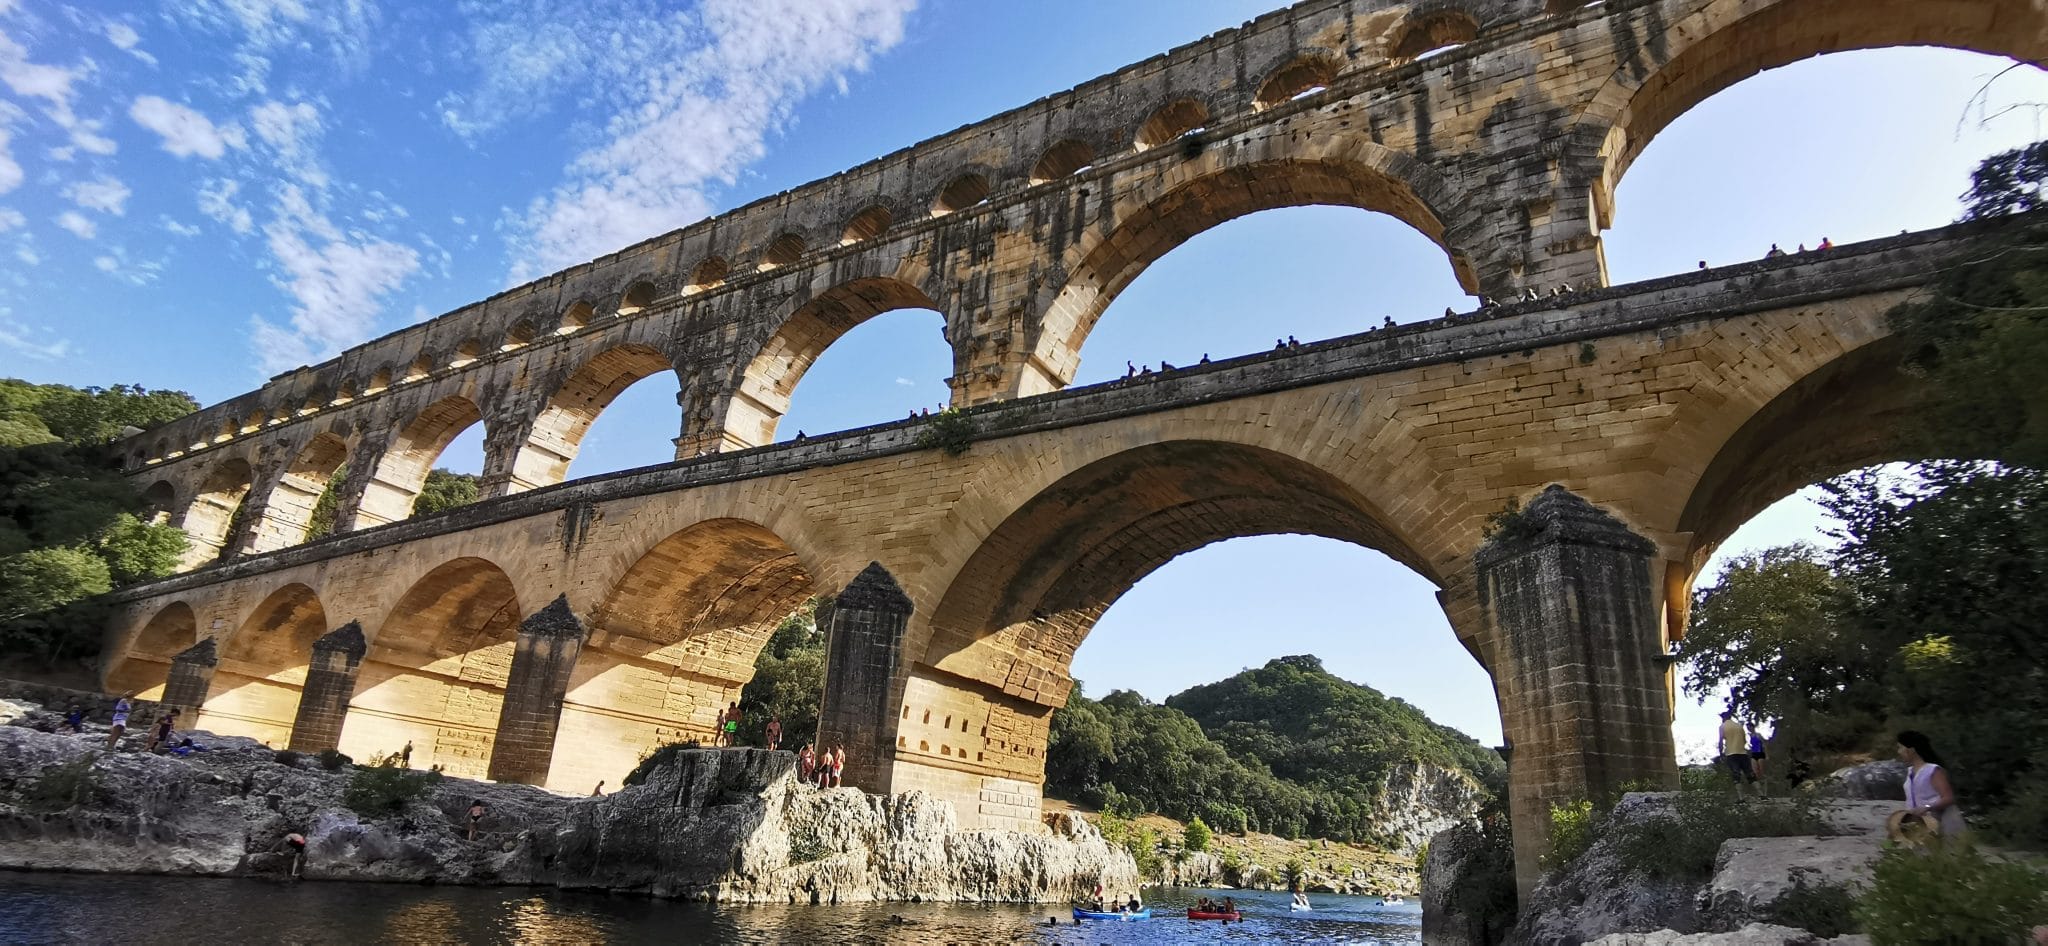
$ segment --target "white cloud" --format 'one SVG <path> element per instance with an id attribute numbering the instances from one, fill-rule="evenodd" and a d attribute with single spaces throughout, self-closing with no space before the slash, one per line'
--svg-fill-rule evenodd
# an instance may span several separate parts
<path id="1" fill-rule="evenodd" d="M 138 287 L 150 285 L 156 282 L 166 267 L 165 260 L 132 260 L 124 248 L 116 247 L 109 253 L 95 257 L 92 262 L 96 268 L 122 281 Z"/>
<path id="2" fill-rule="evenodd" d="M 693 15 L 663 10 L 652 0 L 617 0 L 576 5 L 525 5 L 518 0 L 477 0 L 462 7 L 472 20 L 470 61 L 486 64 L 485 80 L 469 95 L 441 102 L 444 125 L 470 136 L 526 113 L 565 89 L 593 89 L 610 117 L 601 141 L 573 158 L 560 185 L 509 221 L 513 276 L 519 280 L 589 259 L 703 217 L 715 208 L 710 189 L 733 182 L 742 169 L 765 153 L 769 136 L 787 126 L 800 99 L 865 67 L 872 56 L 899 43 L 913 0 L 705 0 Z"/>
<path id="3" fill-rule="evenodd" d="M 217 125 L 195 109 L 152 95 L 146 95 L 136 98 L 129 111 L 130 117 L 138 124 L 162 137 L 164 150 L 178 157 L 199 156 L 210 160 L 222 157 L 230 147 L 240 149 L 246 147 L 246 134 L 235 124 Z"/>
<path id="4" fill-rule="evenodd" d="M 66 188 L 64 195 L 80 207 L 118 216 L 125 214 L 125 202 L 133 193 L 122 181 L 102 175 L 97 180 L 76 182 Z"/>
<path id="5" fill-rule="evenodd" d="M 97 230 L 93 221 L 76 211 L 64 211 L 55 218 L 57 225 L 82 239 L 90 240 L 96 236 Z"/>
<path id="6" fill-rule="evenodd" d="M 247 208 L 234 201 L 241 187 L 238 182 L 227 179 L 215 179 L 202 185 L 197 195 L 197 205 L 201 212 L 210 218 L 226 224 L 238 234 L 247 234 L 254 230 L 253 216 Z"/>
<path id="7" fill-rule="evenodd" d="M 199 235 L 202 231 L 198 226 L 190 225 L 166 216 L 161 219 L 162 226 L 167 231 L 177 236 L 189 238 Z"/>
<path id="8" fill-rule="evenodd" d="M 30 61 L 27 49 L 4 33 L 0 33 L 0 82 L 21 99 L 41 99 L 45 116 L 68 133 L 73 147 L 97 154 L 113 154 L 117 148 L 115 142 L 98 133 L 103 124 L 99 121 L 80 119 L 73 110 L 74 84 L 93 72 L 90 60 L 82 60 L 78 66 L 69 68 Z M 69 160 L 69 151 L 59 151 L 58 160 Z"/>
<path id="9" fill-rule="evenodd" d="M 290 105 L 274 101 L 266 101 L 251 109 L 250 123 L 259 140 L 271 148 L 280 167 L 296 179 L 316 189 L 326 188 L 330 180 L 313 153 L 312 146 L 325 129 L 318 110 L 304 101 Z"/>
<path id="10" fill-rule="evenodd" d="M 901 377 L 894 378 L 894 383 L 901 386 L 914 386 L 915 382 L 909 378 Z"/>
<path id="11" fill-rule="evenodd" d="M 243 46 L 234 56 L 245 70 L 234 82 L 244 91 L 261 92 L 270 64 L 263 54 L 271 51 L 320 48 L 335 61 L 352 70 L 367 65 L 371 35 L 381 15 L 371 0 L 185 0 L 172 6 L 173 17 L 211 33 L 241 36 Z"/>
<path id="12" fill-rule="evenodd" d="M 71 353 L 72 345 L 69 340 L 60 337 L 52 338 L 47 330 L 39 331 L 9 319 L 4 310 L 0 310 L 0 345 L 33 359 L 47 361 L 62 358 Z"/>
<path id="13" fill-rule="evenodd" d="M 19 246 L 15 252 L 16 258 L 27 265 L 33 266 L 41 264 L 41 257 L 29 246 Z"/>
<path id="14" fill-rule="evenodd" d="M 0 125 L 0 194 L 4 194 L 18 187 L 24 178 L 24 172 L 21 166 L 13 159 L 10 149 L 12 134 L 4 125 Z M 0 116 L 0 121 L 4 121 L 4 116 Z"/>
<path id="15" fill-rule="evenodd" d="M 265 370 L 282 370 L 326 356 L 371 334 L 385 299 L 419 268 L 419 256 L 412 248 L 359 232 L 344 232 L 316 209 L 298 185 L 286 184 L 279 189 L 276 219 L 263 227 L 268 246 L 283 272 L 272 280 L 296 301 L 287 330 L 259 317 L 253 318 L 254 343 Z"/>
<path id="16" fill-rule="evenodd" d="M 156 57 L 139 47 L 140 33 L 127 23 L 116 21 L 109 21 L 104 28 L 105 36 L 111 44 L 152 67 L 158 64 Z"/>
<path id="17" fill-rule="evenodd" d="M 119 262 L 114 257 L 108 256 L 99 256 L 94 259 L 94 266 L 103 272 L 110 273 L 116 271 L 119 267 Z"/>
<path id="18" fill-rule="evenodd" d="M 21 212 L 7 208 L 0 208 L 0 233 L 26 226 L 27 218 Z"/>

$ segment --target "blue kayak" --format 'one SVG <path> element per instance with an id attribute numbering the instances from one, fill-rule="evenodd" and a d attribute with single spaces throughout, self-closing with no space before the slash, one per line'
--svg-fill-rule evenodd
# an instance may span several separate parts
<path id="1" fill-rule="evenodd" d="M 1077 907 L 1072 910 L 1074 920 L 1150 920 L 1152 910 L 1148 907 L 1136 913 L 1122 912 L 1100 912 L 1088 911 Z"/>

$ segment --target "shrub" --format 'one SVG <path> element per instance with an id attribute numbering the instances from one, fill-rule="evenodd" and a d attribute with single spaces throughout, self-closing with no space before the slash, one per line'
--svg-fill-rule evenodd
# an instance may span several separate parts
<path id="1" fill-rule="evenodd" d="M 419 771 L 397 766 L 393 759 L 387 758 L 378 765 L 356 768 L 343 795 L 344 804 L 362 816 L 371 817 L 400 813 L 411 801 L 424 797 L 441 778 L 439 770 Z"/>
<path id="2" fill-rule="evenodd" d="M 353 761 L 351 757 L 332 748 L 321 750 L 317 757 L 322 768 L 330 772 L 337 772 Z"/>
<path id="3" fill-rule="evenodd" d="M 1861 932 L 1861 926 L 1856 917 L 1856 896 L 1849 888 L 1838 885 L 1809 885 L 1802 879 L 1796 879 L 1794 888 L 1771 906 L 1764 920 L 1778 925 L 1807 930 L 1820 937 L 1829 938 Z"/>
<path id="4" fill-rule="evenodd" d="M 302 753 L 287 749 L 276 752 L 273 758 L 274 763 L 290 767 L 295 767 L 302 757 Z"/>
<path id="5" fill-rule="evenodd" d="M 53 811 L 65 809 L 96 799 L 102 792 L 97 764 L 98 753 L 89 753 L 71 761 L 46 767 L 26 792 L 27 800 L 35 807 Z"/>
<path id="6" fill-rule="evenodd" d="M 1672 816 L 1635 819 L 1617 827 L 1618 853 L 1623 867 L 1643 875 L 1684 880 L 1704 880 L 1712 875 L 1716 857 L 1722 844 L 1732 838 L 1806 836 L 1832 834 L 1814 802 L 1807 798 L 1768 801 L 1740 799 L 1725 782 L 1706 788 L 1689 788 L 1672 796 Z"/>
<path id="7" fill-rule="evenodd" d="M 1246 865 L 1243 857 L 1239 851 L 1233 848 L 1224 847 L 1218 856 L 1224 879 L 1234 886 L 1242 886 L 1243 875 Z"/>
<path id="8" fill-rule="evenodd" d="M 1302 860 L 1297 856 L 1291 856 L 1283 865 L 1283 876 L 1290 891 L 1300 891 L 1306 878 L 1306 868 Z"/>
<path id="9" fill-rule="evenodd" d="M 916 437 L 915 445 L 922 449 L 941 448 L 950 456 L 958 457 L 968 452 L 976 431 L 975 422 L 959 409 L 949 408 L 931 416 Z"/>
<path id="10" fill-rule="evenodd" d="M 1550 812 L 1549 839 L 1549 852 L 1544 856 L 1543 865 L 1546 870 L 1554 870 L 1577 860 L 1591 846 L 1599 820 L 1591 800 L 1578 801 L 1553 805 Z"/>
<path id="11" fill-rule="evenodd" d="M 1965 842 L 1938 845 L 1924 850 L 1890 845 L 1874 867 L 1872 887 L 1860 900 L 1856 915 L 1876 946 L 1946 943 L 2021 943 L 2032 925 L 2048 922 L 2048 879 L 2030 866 L 1986 857 Z"/>
<path id="12" fill-rule="evenodd" d="M 1187 851 L 1196 852 L 1206 851 L 1209 847 L 1212 835 L 1210 828 L 1199 816 L 1186 825 L 1183 834 L 1183 845 Z"/>

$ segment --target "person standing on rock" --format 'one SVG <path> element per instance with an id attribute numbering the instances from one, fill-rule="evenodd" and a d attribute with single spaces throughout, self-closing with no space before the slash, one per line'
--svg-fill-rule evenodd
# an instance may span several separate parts
<path id="1" fill-rule="evenodd" d="M 717 716 L 713 743 L 714 747 L 720 747 L 724 745 L 725 734 L 727 730 L 728 713 L 726 709 L 721 709 Z"/>
<path id="2" fill-rule="evenodd" d="M 771 750 L 778 750 L 782 736 L 782 725 L 779 715 L 772 715 L 766 729 L 766 748 Z"/>
<path id="3" fill-rule="evenodd" d="M 1752 788 L 1760 798 L 1761 794 L 1748 749 L 1746 728 L 1736 719 L 1733 709 L 1723 712 L 1719 733 L 1720 762 L 1729 772 L 1734 782 L 1738 797 L 1744 794 L 1746 788 Z"/>
<path id="4" fill-rule="evenodd" d="M 487 812 L 485 804 L 479 799 L 474 799 L 467 812 L 469 821 L 468 834 L 468 841 L 475 841 L 480 822 Z"/>
<path id="5" fill-rule="evenodd" d="M 841 787 L 843 770 L 846 758 L 846 752 L 843 745 L 835 748 L 830 768 L 830 787 L 835 788 Z"/>
<path id="6" fill-rule="evenodd" d="M 174 726 L 178 713 L 177 709 L 171 707 L 157 721 L 153 731 L 148 740 L 145 751 L 154 753 L 159 746 L 169 747 Z"/>
<path id="7" fill-rule="evenodd" d="M 812 746 L 807 743 L 799 752 L 797 756 L 800 782 L 811 783 L 814 774 L 815 758 Z"/>
<path id="8" fill-rule="evenodd" d="M 107 747 L 108 751 L 115 750 L 124 733 L 132 707 L 129 699 L 125 696 L 117 700 L 113 709 Z"/>
<path id="9" fill-rule="evenodd" d="M 1754 726 L 1750 726 L 1746 730 L 1747 751 L 1752 761 L 1753 773 L 1760 783 L 1767 777 L 1765 768 L 1766 750 L 1766 743 Z"/>
<path id="10" fill-rule="evenodd" d="M 740 725 L 743 718 L 742 712 L 736 703 L 732 703 L 726 712 L 723 727 L 724 745 L 729 747 L 737 745 Z"/>
<path id="11" fill-rule="evenodd" d="M 399 753 L 399 761 L 401 767 L 410 768 L 410 761 L 413 750 L 413 742 L 408 740 Z"/>
<path id="12" fill-rule="evenodd" d="M 1902 814 L 1930 816 L 1935 820 L 1939 834 L 1946 838 L 1961 834 L 1965 826 L 1949 776 L 1926 735 L 1916 731 L 1902 731 L 1897 736 L 1898 758 L 1909 766 L 1904 784 L 1907 807 Z"/>

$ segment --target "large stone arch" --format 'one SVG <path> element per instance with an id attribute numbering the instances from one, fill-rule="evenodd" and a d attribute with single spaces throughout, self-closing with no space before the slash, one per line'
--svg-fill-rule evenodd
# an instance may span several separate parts
<path id="1" fill-rule="evenodd" d="M 1233 219 L 1266 210 L 1309 205 L 1347 206 L 1387 214 L 1408 224 L 1445 249 L 1461 286 L 1476 294 L 1479 287 L 1471 259 L 1446 236 L 1462 219 L 1464 201 L 1447 181 L 1415 158 L 1357 137 L 1326 136 L 1299 141 L 1270 139 L 1234 147 L 1216 145 L 1158 178 L 1118 192 L 1111 225 L 1092 230 L 1063 254 L 1064 280 L 1052 280 L 1038 298 L 1040 315 L 1028 346 L 1018 346 L 1025 362 L 1015 368 L 1007 396 L 1024 396 L 1059 389 L 1072 380 L 1087 335 L 1116 296 L 1153 263 L 1194 236 Z"/>
<path id="2" fill-rule="evenodd" d="M 254 470 L 249 461 L 241 457 L 227 457 L 212 464 L 187 505 L 173 523 L 184 530 L 190 541 L 184 564 L 185 569 L 197 568 L 216 560 L 235 538 L 231 533 L 237 526 L 235 516 L 254 485 Z"/>
<path id="3" fill-rule="evenodd" d="M 870 276 L 845 281 L 807 300 L 781 322 L 746 364 L 724 413 L 723 447 L 742 448 L 772 443 L 778 421 L 789 407 L 791 396 L 804 374 L 832 343 L 860 324 L 885 313 L 901 309 L 940 309 L 939 305 L 917 284 L 892 276 Z"/>
<path id="4" fill-rule="evenodd" d="M 536 418 L 514 458 L 509 492 L 517 492 L 563 482 L 592 423 L 622 392 L 646 377 L 677 369 L 668 355 L 652 346 L 623 343 L 606 349 L 588 359 L 556 389 Z M 678 371 L 678 385 L 684 382 Z"/>
<path id="5" fill-rule="evenodd" d="M 184 601 L 172 601 L 157 610 L 108 665 L 103 688 L 110 693 L 154 700 L 161 697 L 170 672 L 171 658 L 198 642 L 198 622 L 193 608 Z"/>
<path id="6" fill-rule="evenodd" d="M 351 447 L 348 438 L 333 432 L 323 432 L 312 437 L 282 472 L 263 501 L 262 514 L 254 526 L 250 550 L 260 552 L 290 547 L 306 541 L 320 498 L 335 475 L 347 461 Z"/>
<path id="7" fill-rule="evenodd" d="M 1851 5 L 1821 0 L 1712 0 L 1679 3 L 1668 0 L 1659 5 L 1681 15 L 1653 35 L 1609 77 L 1581 118 L 1575 138 L 1600 147 L 1602 179 L 1594 189 L 1603 227 L 1612 224 L 1614 188 L 1653 138 L 1689 110 L 1718 93 L 1761 72 L 1823 54 L 1902 46 L 1937 46 L 1986 53 L 2040 65 L 2048 56 L 2048 10 L 2032 0 L 1869 0 Z"/>
<path id="8" fill-rule="evenodd" d="M 331 627 L 318 593 L 307 585 L 295 582 L 271 591 L 223 643 L 209 693 L 198 717 L 197 727 L 221 734 L 247 736 L 281 748 L 288 742 L 311 655 L 311 644 Z"/>
<path id="9" fill-rule="evenodd" d="M 580 656 L 565 699 L 550 782 L 573 785 L 619 780 L 646 752 L 663 743 L 693 738 L 710 741 L 719 709 L 738 700 L 740 690 L 753 676 L 755 661 L 777 624 L 814 593 L 813 574 L 794 547 L 766 525 L 739 518 L 713 518 L 694 523 L 657 541 L 625 569 L 593 616 L 591 637 Z"/>
<path id="10" fill-rule="evenodd" d="M 408 519 L 429 472 L 449 443 L 472 425 L 484 421 L 484 413 L 474 400 L 460 394 L 441 398 L 421 410 L 393 435 L 377 458 L 363 489 L 352 526 L 359 528 Z"/>
<path id="11" fill-rule="evenodd" d="M 340 750 L 361 759 L 400 751 L 409 741 L 413 744 L 412 763 L 419 768 L 439 764 L 452 775 L 486 778 L 523 613 L 513 580 L 497 563 L 467 556 L 443 563 L 419 578 L 396 601 L 370 640 L 341 732 Z"/>
<path id="12" fill-rule="evenodd" d="M 1303 534 L 1334 538 L 1382 551 L 1441 585 L 1442 578 L 1392 516 L 1331 470 L 1280 450 L 1223 441 L 1171 440 L 1127 448 L 1074 470 L 1024 500 L 985 536 L 939 594 L 924 635 L 910 639 L 903 652 L 907 674 L 895 718 L 882 724 L 894 743 L 896 783 L 926 786 L 954 797 L 977 797 L 995 783 L 1008 795 L 1034 797 L 1043 779 L 1044 748 L 1052 711 L 1066 702 L 1073 684 L 1068 671 L 1074 653 L 1105 610 L 1139 580 L 1175 557 L 1214 542 L 1256 535 Z M 1019 805 L 1016 810 L 983 808 L 981 819 L 989 825 L 1036 818 L 1036 805 Z"/>

